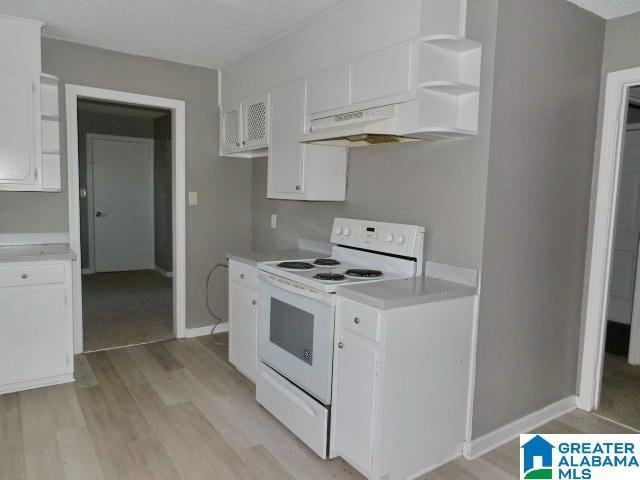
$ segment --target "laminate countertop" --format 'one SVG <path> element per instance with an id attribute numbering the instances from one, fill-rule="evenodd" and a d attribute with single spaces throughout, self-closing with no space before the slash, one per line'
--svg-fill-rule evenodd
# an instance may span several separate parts
<path id="1" fill-rule="evenodd" d="M 68 244 L 29 244 L 25 245 L 0 245 L 0 263 L 40 261 L 57 260 L 75 260 L 76 256 Z"/>
<path id="2" fill-rule="evenodd" d="M 342 286 L 338 287 L 336 293 L 340 296 L 372 307 L 381 310 L 387 310 L 475 295 L 477 291 L 475 287 L 443 280 L 437 278 L 420 276 L 403 279 L 398 279 Z"/>
<path id="3" fill-rule="evenodd" d="M 292 248 L 294 249 L 275 249 L 270 251 L 260 252 L 252 251 L 237 253 L 235 252 L 226 254 L 229 259 L 241 262 L 255 267 L 258 263 L 267 261 L 311 259 L 328 257 L 329 255 L 312 251 Z"/>

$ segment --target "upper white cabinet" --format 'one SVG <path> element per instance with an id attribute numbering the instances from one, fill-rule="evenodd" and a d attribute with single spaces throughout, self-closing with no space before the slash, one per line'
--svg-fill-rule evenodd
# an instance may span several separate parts
<path id="1" fill-rule="evenodd" d="M 350 77 L 350 66 L 347 64 L 334 67 L 311 76 L 307 78 L 308 97 L 307 104 L 307 113 L 311 115 L 321 112 L 327 111 L 341 107 L 350 103 L 349 87 Z"/>
<path id="2" fill-rule="evenodd" d="M 341 201 L 345 199 L 346 183 L 347 150 L 343 147 L 301 144 L 298 139 L 304 130 L 305 82 L 301 80 L 274 88 L 271 93 L 271 136 L 268 160 L 268 198 L 308 200 L 322 200 Z"/>
<path id="3" fill-rule="evenodd" d="M 221 106 L 221 120 L 220 145 L 221 155 L 246 158 L 265 156 L 269 137 L 269 94 L 261 94 L 244 100 L 231 103 Z"/>
<path id="4" fill-rule="evenodd" d="M 29 20 L 0 16 L 0 190 L 21 191 L 57 191 L 61 190 L 60 173 L 60 122 L 58 108 L 58 82 L 56 78 L 41 73 L 41 39 L 40 34 L 42 23 Z"/>
<path id="5" fill-rule="evenodd" d="M 33 102 L 33 82 L 32 77 L 28 75 L 0 72 L 0 184 L 6 184 L 32 186 L 35 182 L 36 171 L 35 158 L 35 128 Z"/>
<path id="6" fill-rule="evenodd" d="M 242 112 L 241 108 L 242 104 L 239 102 L 234 102 L 234 103 L 223 106 L 221 110 L 221 139 L 220 137 L 221 153 L 223 154 L 240 150 L 241 146 L 241 118 Z"/>
<path id="7" fill-rule="evenodd" d="M 243 148 L 254 148 L 265 147 L 268 145 L 269 129 L 269 94 L 262 94 L 243 101 L 242 116 L 243 120 L 242 124 L 243 128 L 242 133 L 242 144 Z"/>
<path id="8" fill-rule="evenodd" d="M 413 58 L 412 51 L 412 46 L 411 42 L 405 42 L 355 60 L 351 65 L 351 79 L 352 103 L 357 104 L 384 98 L 410 93 L 413 86 L 412 75 Z"/>

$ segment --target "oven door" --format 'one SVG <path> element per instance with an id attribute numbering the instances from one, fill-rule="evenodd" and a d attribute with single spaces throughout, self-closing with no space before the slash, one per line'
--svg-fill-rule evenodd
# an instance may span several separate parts
<path id="1" fill-rule="evenodd" d="M 326 405 L 330 405 L 335 303 L 333 295 L 300 288 L 279 277 L 261 273 L 260 285 L 259 339 L 258 354 L 261 361 L 280 373 L 296 385 Z"/>

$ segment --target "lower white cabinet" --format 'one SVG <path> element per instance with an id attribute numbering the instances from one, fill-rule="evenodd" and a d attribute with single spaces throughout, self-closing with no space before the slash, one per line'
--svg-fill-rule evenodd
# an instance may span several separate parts
<path id="1" fill-rule="evenodd" d="M 399 480 L 416 477 L 460 455 L 465 438 L 471 364 L 472 338 L 475 296 L 454 299 L 388 310 L 378 310 L 341 297 L 337 301 L 330 439 L 330 457 L 340 456 L 369 479 Z"/>
<path id="2" fill-rule="evenodd" d="M 71 300 L 71 273 L 70 260 L 56 262 L 21 262 L 0 264 L 0 394 L 60 383 L 73 381 L 73 342 Z"/>
<path id="3" fill-rule="evenodd" d="M 334 397 L 338 402 L 340 408 L 334 408 L 335 424 L 334 436 L 338 440 L 338 447 L 349 453 L 349 459 L 364 470 L 371 470 L 373 449 L 372 442 L 373 438 L 374 410 L 376 406 L 376 400 L 378 349 L 376 344 L 367 339 L 351 334 L 343 329 L 340 333 L 340 339 L 334 358 L 339 371 L 335 372 L 336 377 Z"/>
<path id="4" fill-rule="evenodd" d="M 229 360 L 238 370 L 255 383 L 257 374 L 257 326 L 258 310 L 257 269 L 237 261 L 229 260 Z"/>

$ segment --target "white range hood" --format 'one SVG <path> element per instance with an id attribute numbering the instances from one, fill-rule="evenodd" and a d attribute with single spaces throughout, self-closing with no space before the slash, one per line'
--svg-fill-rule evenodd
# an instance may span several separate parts
<path id="1" fill-rule="evenodd" d="M 394 143 L 414 141 L 431 141 L 458 136 L 451 129 L 447 129 L 441 133 L 432 128 L 427 131 L 421 131 L 418 127 L 418 101 L 410 101 L 402 103 L 352 111 L 310 120 L 310 131 L 301 137 L 300 142 L 312 144 L 342 145 L 352 147 L 389 143 Z M 469 133 L 461 130 L 459 136 L 465 136 Z"/>

